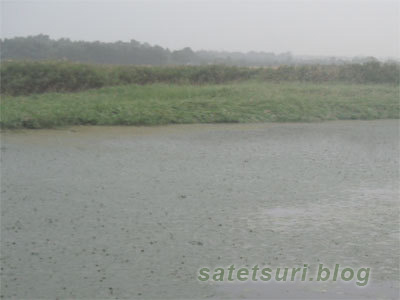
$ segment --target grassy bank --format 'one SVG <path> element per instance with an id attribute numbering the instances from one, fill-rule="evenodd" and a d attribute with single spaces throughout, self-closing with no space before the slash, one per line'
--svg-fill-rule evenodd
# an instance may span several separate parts
<path id="1" fill-rule="evenodd" d="M 278 122 L 311 121 L 345 119 L 375 119 L 399 117 L 399 88 L 392 85 L 366 85 L 291 83 L 273 83 L 246 82 L 232 85 L 169 85 L 165 84 L 116 86 L 84 91 L 77 93 L 50 93 L 26 96 L 3 96 L 1 104 L 1 128 L 47 128 L 71 125 L 155 125 L 177 123 L 253 122 Z"/>

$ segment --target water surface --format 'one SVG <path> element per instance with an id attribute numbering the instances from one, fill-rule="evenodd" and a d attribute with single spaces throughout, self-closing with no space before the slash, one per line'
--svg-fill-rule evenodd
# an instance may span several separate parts
<path id="1" fill-rule="evenodd" d="M 60 298 L 149 298 L 275 297 L 345 297 L 398 298 L 399 263 L 399 121 L 345 121 L 308 124 L 180 125 L 161 127 L 75 127 L 66 129 L 2 132 L 1 237 L 2 297 L 51 299 Z M 322 263 L 329 265 L 338 263 L 356 268 L 371 267 L 370 283 L 364 288 L 355 288 L 353 281 L 344 289 L 328 284 L 317 283 L 276 285 L 228 284 L 199 283 L 196 278 L 198 269 L 205 266 L 252 266 L 256 264 L 275 267 Z"/>

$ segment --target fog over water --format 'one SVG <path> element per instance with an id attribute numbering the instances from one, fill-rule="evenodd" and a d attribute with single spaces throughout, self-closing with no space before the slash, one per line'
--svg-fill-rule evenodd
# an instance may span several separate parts
<path id="1" fill-rule="evenodd" d="M 194 50 L 260 51 L 280 53 L 289 51 L 297 55 L 352 56 L 362 55 L 383 58 L 398 58 L 400 51 L 399 2 L 390 0 L 334 0 L 240 1 L 216 0 L 194 1 L 190 0 L 106 1 L 14 1 L 1 1 L 1 38 L 41 34 L 47 34 L 54 38 L 70 38 L 74 40 L 102 41 L 107 42 L 136 40 L 155 44 L 175 50 L 189 46 Z"/>

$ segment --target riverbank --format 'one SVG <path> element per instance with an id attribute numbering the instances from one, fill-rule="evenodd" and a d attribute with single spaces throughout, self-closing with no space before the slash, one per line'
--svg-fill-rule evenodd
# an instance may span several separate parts
<path id="1" fill-rule="evenodd" d="M 269 122 L 308 122 L 328 120 L 340 120 L 357 119 L 361 120 L 382 119 L 394 119 L 399 117 L 399 89 L 395 85 L 327 83 L 323 84 L 290 82 L 280 83 L 254 82 L 214 85 L 182 85 L 174 84 L 128 85 L 102 88 L 73 93 L 49 93 L 24 96 L 3 96 L 1 103 L 1 126 L 6 129 L 29 128 L 50 128 L 77 125 L 152 125 L 198 123 L 246 123 Z"/>

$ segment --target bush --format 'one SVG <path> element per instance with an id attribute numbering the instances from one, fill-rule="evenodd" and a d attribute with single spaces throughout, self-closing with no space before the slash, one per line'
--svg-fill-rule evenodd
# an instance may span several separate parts
<path id="1" fill-rule="evenodd" d="M 40 93 L 54 91 L 75 91 L 100 87 L 104 86 L 107 82 L 106 74 L 93 66 L 81 64 L 64 63 L 46 62 L 48 63 L 32 62 L 8 62 L 1 65 L 0 73 L 1 79 L 1 93 L 14 95 L 25 94 Z"/>

